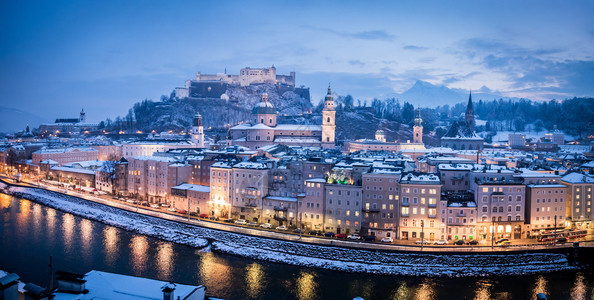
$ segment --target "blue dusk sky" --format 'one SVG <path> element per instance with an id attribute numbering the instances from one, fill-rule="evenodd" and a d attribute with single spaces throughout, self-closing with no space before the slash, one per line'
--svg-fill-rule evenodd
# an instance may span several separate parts
<path id="1" fill-rule="evenodd" d="M 268 67 L 274 64 L 279 74 L 297 73 L 297 84 L 310 87 L 314 104 L 321 98 L 329 81 L 339 95 L 351 94 L 357 99 L 384 98 L 407 90 L 418 80 L 461 89 L 488 89 L 506 96 L 545 100 L 594 95 L 594 1 L 277 1 L 3 1 L 0 13 L 0 34 L 2 41 L 0 52 L 0 105 L 27 111 L 49 120 L 59 117 L 76 116 L 83 106 L 91 122 L 124 115 L 133 103 L 146 98 L 157 100 L 200 71 L 205 74 L 223 72 L 237 74 L 242 67 Z"/>

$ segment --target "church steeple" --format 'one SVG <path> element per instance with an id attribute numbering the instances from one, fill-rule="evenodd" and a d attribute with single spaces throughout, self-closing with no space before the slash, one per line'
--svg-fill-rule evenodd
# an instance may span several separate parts
<path id="1" fill-rule="evenodd" d="M 335 117 L 336 112 L 334 106 L 334 100 L 331 89 L 329 83 L 327 94 L 324 101 L 324 107 L 322 113 L 322 147 L 325 149 L 331 149 L 335 147 Z"/>
<path id="2" fill-rule="evenodd" d="M 472 95 L 470 90 L 469 95 L 469 97 L 467 107 L 465 114 L 465 120 L 469 128 L 473 131 L 475 130 L 475 121 L 473 105 L 472 100 Z"/>
<path id="3" fill-rule="evenodd" d="M 423 130 L 421 114 L 420 108 L 421 107 L 417 108 L 417 114 L 414 120 L 413 133 L 413 142 L 415 143 L 422 144 L 422 134 Z"/>

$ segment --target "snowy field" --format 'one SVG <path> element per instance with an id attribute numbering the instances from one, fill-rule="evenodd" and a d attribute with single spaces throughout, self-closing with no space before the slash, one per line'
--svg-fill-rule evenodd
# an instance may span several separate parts
<path id="1" fill-rule="evenodd" d="M 75 197 L 49 191 L 19 187 L 10 187 L 8 192 L 16 196 L 26 198 L 60 210 L 117 227 L 173 242 L 201 248 L 206 246 L 209 240 L 213 240 L 212 251 L 259 260 L 282 263 L 299 266 L 321 268 L 332 270 L 390 275 L 425 276 L 450 276 L 455 277 L 468 276 L 516 275 L 558 271 L 576 268 L 570 266 L 565 255 L 545 253 L 491 255 L 481 254 L 429 254 L 399 253 L 371 250 L 341 248 L 270 239 L 194 226 L 142 215 L 102 205 Z M 0 188 L 6 187 L 2 182 Z"/>

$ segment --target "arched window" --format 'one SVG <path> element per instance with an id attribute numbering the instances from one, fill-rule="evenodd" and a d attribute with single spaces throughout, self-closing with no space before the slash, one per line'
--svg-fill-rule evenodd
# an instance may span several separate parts
<path id="1" fill-rule="evenodd" d="M 497 211 L 497 207 L 493 207 L 492 210 L 492 212 L 496 213 Z"/>
<path id="2" fill-rule="evenodd" d="M 499 207 L 499 212 L 503 212 L 503 207 Z"/>
<path id="3" fill-rule="evenodd" d="M 330 138 L 328 136 L 327 138 L 327 142 L 330 142 Z"/>
<path id="4" fill-rule="evenodd" d="M 330 117 L 328 117 L 327 120 L 328 123 L 330 123 Z"/>

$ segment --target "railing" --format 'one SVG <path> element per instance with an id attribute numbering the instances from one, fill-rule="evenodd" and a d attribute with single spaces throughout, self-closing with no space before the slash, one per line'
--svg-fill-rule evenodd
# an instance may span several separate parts
<path id="1" fill-rule="evenodd" d="M 432 203 L 434 204 L 430 203 L 428 205 L 429 208 L 436 208 L 437 207 L 437 203 Z"/>
<path id="2" fill-rule="evenodd" d="M 401 204 L 401 206 L 410 206 L 410 202 L 408 201 L 404 202 L 404 200 Z"/>
<path id="3" fill-rule="evenodd" d="M 274 208 L 272 208 L 276 211 L 287 211 L 287 207 L 279 206 L 274 206 Z"/>
<path id="4" fill-rule="evenodd" d="M 362 212 L 371 213 L 379 213 L 380 211 L 380 209 L 378 208 L 362 208 Z"/>

